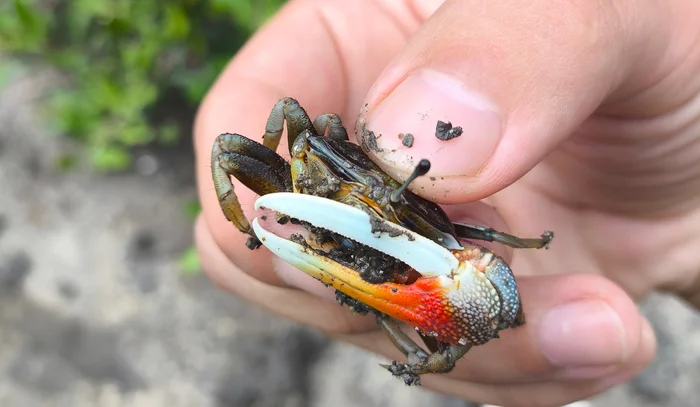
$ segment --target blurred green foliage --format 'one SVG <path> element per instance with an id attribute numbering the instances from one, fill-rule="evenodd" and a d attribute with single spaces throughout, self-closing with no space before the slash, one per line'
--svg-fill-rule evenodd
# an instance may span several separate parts
<path id="1" fill-rule="evenodd" d="M 67 75 L 69 79 L 65 86 L 52 92 L 47 103 L 49 116 L 58 131 L 83 142 L 89 160 L 98 170 L 119 170 L 129 167 L 132 148 L 153 143 L 174 143 L 189 124 L 196 106 L 220 70 L 254 31 L 283 4 L 286 0 L 1 0 L 0 5 L 0 53 L 10 54 L 28 63 L 49 64 Z M 66 167 L 76 164 L 74 157 L 62 159 L 59 165 Z M 181 114 L 183 107 L 190 117 L 183 118 Z"/>
<path id="2" fill-rule="evenodd" d="M 201 265 L 197 250 L 193 245 L 180 254 L 178 261 L 178 265 L 181 275 L 186 276 L 195 276 L 200 275 L 201 271 Z"/>

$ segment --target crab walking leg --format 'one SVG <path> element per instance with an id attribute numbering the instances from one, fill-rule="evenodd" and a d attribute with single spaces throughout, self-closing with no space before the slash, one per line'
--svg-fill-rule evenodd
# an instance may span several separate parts
<path id="1" fill-rule="evenodd" d="M 404 332 L 400 328 L 396 320 L 382 314 L 377 317 L 378 322 L 394 345 L 407 357 L 407 363 L 400 363 L 395 361 L 388 365 L 382 364 L 381 366 L 385 368 L 395 376 L 400 378 L 408 385 L 420 385 L 420 375 L 431 373 L 449 373 L 455 366 L 457 361 L 465 355 L 470 349 L 471 345 L 448 345 L 443 349 L 428 354 L 419 346 Z"/>
<path id="2" fill-rule="evenodd" d="M 305 110 L 299 104 L 295 99 L 288 97 L 280 100 L 275 104 L 268 118 L 265 129 L 265 133 L 263 137 L 263 144 L 272 150 L 276 150 L 280 142 L 283 131 L 285 120 L 287 123 L 288 152 L 290 151 L 296 139 L 304 130 L 308 130 L 313 134 L 317 134 L 311 119 Z"/>
<path id="3" fill-rule="evenodd" d="M 211 164 L 213 181 L 218 198 L 224 214 L 240 231 L 255 237 L 250 225 L 244 214 L 230 177 L 234 176 L 246 186 L 260 195 L 282 191 L 291 191 L 292 187 L 290 167 L 287 162 L 273 151 L 258 143 L 238 134 L 227 134 L 219 135 L 214 144 L 212 150 Z"/>
<path id="4" fill-rule="evenodd" d="M 377 315 L 377 321 L 380 326 L 385 332 L 396 348 L 400 350 L 407 358 L 410 363 L 418 363 L 427 360 L 429 354 L 405 333 L 401 329 L 397 321 L 394 319 L 384 314 Z"/>
<path id="5" fill-rule="evenodd" d="M 340 116 L 330 113 L 332 114 L 324 114 L 317 117 L 313 123 L 314 127 L 319 135 L 327 135 L 328 138 L 341 141 L 348 141 L 349 139 L 345 128 L 342 123 Z"/>
<path id="6" fill-rule="evenodd" d="M 533 249 L 548 248 L 553 238 L 553 232 L 549 231 L 545 231 L 540 238 L 522 238 L 492 229 L 484 227 L 458 223 L 454 223 L 456 232 L 459 237 L 467 239 L 474 239 L 491 242 L 497 242 L 515 248 L 535 248 Z"/>
<path id="7" fill-rule="evenodd" d="M 408 359 L 408 364 L 401 367 L 401 369 L 410 369 L 410 373 L 418 375 L 428 373 L 447 373 L 453 369 L 456 361 L 467 353 L 471 346 L 469 345 L 449 345 L 443 350 L 434 352 L 429 354 L 423 349 L 404 332 L 401 329 L 396 320 L 383 314 L 377 317 L 377 321 L 392 342 Z M 398 369 L 399 364 L 394 363 L 393 371 Z M 388 366 L 384 366 L 391 370 L 393 369 Z"/>

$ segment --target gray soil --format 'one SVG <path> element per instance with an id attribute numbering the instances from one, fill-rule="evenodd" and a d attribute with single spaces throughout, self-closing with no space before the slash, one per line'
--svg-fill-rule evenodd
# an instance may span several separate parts
<path id="1" fill-rule="evenodd" d="M 376 365 L 385 360 L 348 345 L 332 342 L 313 330 L 284 321 L 221 292 L 203 275 L 186 275 L 179 271 L 178 258 L 192 243 L 190 222 L 182 207 L 195 197 L 193 162 L 188 151 L 144 152 L 138 159 L 137 170 L 119 175 L 97 175 L 86 171 L 58 172 L 53 165 L 57 153 L 73 148 L 67 140 L 56 137 L 34 111 L 44 92 L 55 84 L 56 78 L 49 74 L 35 74 L 31 77 L 19 77 L 0 91 L 0 333 L 0 407 L 162 406 L 275 407 L 471 406 L 467 402 L 404 386 Z M 677 301 L 656 295 L 642 306 L 657 330 L 660 348 L 657 360 L 638 378 L 589 402 L 595 406 L 696 406 L 700 377 L 700 318 Z"/>

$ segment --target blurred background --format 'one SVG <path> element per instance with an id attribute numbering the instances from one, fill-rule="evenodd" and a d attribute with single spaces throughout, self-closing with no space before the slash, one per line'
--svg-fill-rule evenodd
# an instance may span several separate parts
<path id="1" fill-rule="evenodd" d="M 249 36 L 285 2 L 281 0 L 0 0 L 0 407 L 67 406 L 158 406 L 273 407 L 474 406 L 468 402 L 404 386 L 377 366 L 382 359 L 350 346 L 331 342 L 317 332 L 277 318 L 219 291 L 202 273 L 192 244 L 191 227 L 199 208 L 195 191 L 190 131 L 196 107 L 219 71 Z M 700 383 L 700 317 L 676 300 L 656 294 L 640 305 L 658 332 L 659 353 L 655 362 L 637 379 L 580 406 L 697 406 Z"/>

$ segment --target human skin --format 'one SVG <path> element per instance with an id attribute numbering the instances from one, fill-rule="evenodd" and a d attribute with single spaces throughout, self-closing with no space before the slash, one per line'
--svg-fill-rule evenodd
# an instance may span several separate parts
<path id="1" fill-rule="evenodd" d="M 293 320 L 319 328 L 332 336 L 393 358 L 402 358 L 371 319 L 355 316 L 334 303 L 326 288 L 264 250 L 245 250 L 245 236 L 223 217 L 211 180 L 210 158 L 212 142 L 221 133 L 236 132 L 258 140 L 273 104 L 284 96 L 296 97 L 312 116 L 329 112 L 340 113 L 350 130 L 356 118 L 377 134 L 381 153 L 373 152 L 372 159 L 398 180 L 406 177 L 419 157 L 433 160 L 431 174 L 412 183 L 412 191 L 444 205 L 454 221 L 469 220 L 528 237 L 549 229 L 556 233 L 550 250 L 501 250 L 511 261 L 523 300 L 527 325 L 503 332 L 500 339 L 472 349 L 451 374 L 423 376 L 424 386 L 477 402 L 509 406 L 556 406 L 594 395 L 633 377 L 651 361 L 655 351 L 654 332 L 633 303 L 653 290 L 668 290 L 700 308 L 700 98 L 700 2 L 689 0 L 548 1 L 464 0 L 297 0 L 291 2 L 249 41 L 221 74 L 200 107 L 194 131 L 199 192 L 203 210 L 194 230 L 203 268 L 214 281 L 233 294 Z M 462 136 L 445 143 L 434 138 L 436 120 L 451 121 L 465 130 Z M 256 195 L 235 181 L 236 192 L 249 215 Z M 404 148 L 395 134 L 414 133 L 414 147 Z"/>

